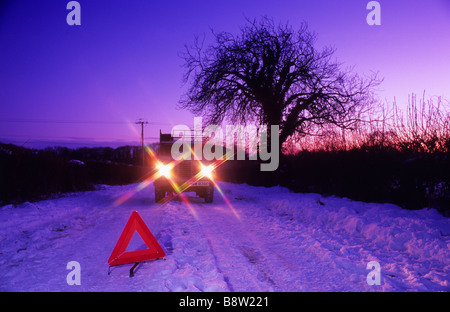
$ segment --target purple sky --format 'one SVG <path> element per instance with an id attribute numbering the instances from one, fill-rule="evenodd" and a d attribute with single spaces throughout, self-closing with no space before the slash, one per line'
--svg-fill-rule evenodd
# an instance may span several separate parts
<path id="1" fill-rule="evenodd" d="M 66 22 L 68 0 L 47 1 L 5 0 L 0 5 L 0 141 L 6 141 L 30 147 L 50 143 L 70 146 L 81 145 L 109 145 L 138 144 L 140 139 L 139 127 L 133 123 L 140 117 L 157 124 L 146 126 L 145 131 L 148 143 L 158 136 L 160 128 L 168 132 L 176 124 L 192 125 L 193 117 L 189 112 L 176 110 L 176 104 L 186 89 L 182 84 L 183 62 L 179 55 L 185 45 L 193 42 L 194 35 L 206 35 L 207 40 L 212 38 L 209 29 L 236 33 L 247 17 L 252 19 L 267 15 L 276 21 L 287 22 L 296 27 L 304 20 L 318 35 L 317 46 L 328 45 L 335 47 L 337 60 L 355 68 L 359 74 L 377 70 L 385 80 L 379 88 L 379 96 L 382 101 L 392 102 L 395 95 L 399 104 L 405 104 L 410 92 L 450 98 L 450 0 L 381 0 L 381 26 L 369 26 L 366 22 L 368 0 L 357 0 L 233 1 L 221 1 L 81 0 L 81 26 L 69 26 Z"/>

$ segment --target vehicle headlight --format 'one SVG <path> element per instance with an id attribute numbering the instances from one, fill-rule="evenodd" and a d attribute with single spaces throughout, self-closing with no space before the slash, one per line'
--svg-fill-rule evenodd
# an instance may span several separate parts
<path id="1" fill-rule="evenodd" d="M 208 179 L 212 179 L 213 178 L 212 173 L 214 169 L 215 168 L 211 165 L 207 166 L 201 165 L 201 172 L 200 170 L 201 175 L 210 178 Z"/>
<path id="2" fill-rule="evenodd" d="M 161 176 L 163 176 L 170 179 L 171 173 L 172 166 L 171 165 L 159 164 L 158 164 L 156 168 L 157 168 L 160 175 Z"/>

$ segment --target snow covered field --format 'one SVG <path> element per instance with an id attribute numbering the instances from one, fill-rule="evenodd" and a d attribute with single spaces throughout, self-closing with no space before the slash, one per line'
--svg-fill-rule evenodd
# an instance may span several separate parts
<path id="1" fill-rule="evenodd" d="M 214 204 L 205 204 L 202 200 L 188 196 L 190 206 L 177 199 L 163 206 L 155 204 L 152 184 L 120 205 L 113 204 L 122 195 L 135 191 L 138 185 L 116 186 L 103 186 L 100 190 L 74 194 L 56 199 L 0 207 L 0 291 L 248 291 L 448 291 L 450 287 L 450 221 L 434 210 L 407 211 L 390 204 L 369 204 L 333 197 L 325 197 L 315 194 L 295 194 L 282 187 L 267 188 L 225 183 L 218 183 L 231 205 L 216 191 Z M 129 217 L 133 210 L 137 210 L 167 254 L 164 260 L 156 260 L 142 263 L 133 278 L 128 277 L 131 264 L 113 267 L 109 276 L 107 261 Z M 67 285 L 66 278 L 70 271 L 66 267 L 69 261 L 78 261 L 81 267 L 81 285 Z M 369 261 L 378 261 L 381 269 L 381 285 L 368 285 L 366 278 L 371 270 L 366 267 Z M 137 233 L 126 250 L 133 250 L 145 248 Z"/>

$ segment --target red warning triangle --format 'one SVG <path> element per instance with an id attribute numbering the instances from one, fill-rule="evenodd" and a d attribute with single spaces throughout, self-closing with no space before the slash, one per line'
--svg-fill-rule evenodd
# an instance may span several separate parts
<path id="1" fill-rule="evenodd" d="M 137 211 L 133 211 L 109 259 L 108 264 L 112 266 L 135 262 L 145 261 L 164 257 L 165 253 L 140 216 Z M 135 231 L 137 232 L 149 248 L 135 251 L 125 251 Z"/>

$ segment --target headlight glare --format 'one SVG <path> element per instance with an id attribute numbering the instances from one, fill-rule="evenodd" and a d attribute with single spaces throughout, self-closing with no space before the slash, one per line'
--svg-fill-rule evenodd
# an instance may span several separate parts
<path id="1" fill-rule="evenodd" d="M 201 175 L 210 178 L 208 179 L 212 179 L 213 178 L 212 173 L 214 169 L 215 168 L 211 165 L 207 166 L 201 165 Z"/>
<path id="2" fill-rule="evenodd" d="M 160 175 L 166 177 L 166 178 L 170 178 L 171 174 L 171 169 L 172 169 L 170 165 L 166 165 L 161 163 L 162 164 L 158 164 L 156 168 L 157 168 Z"/>

